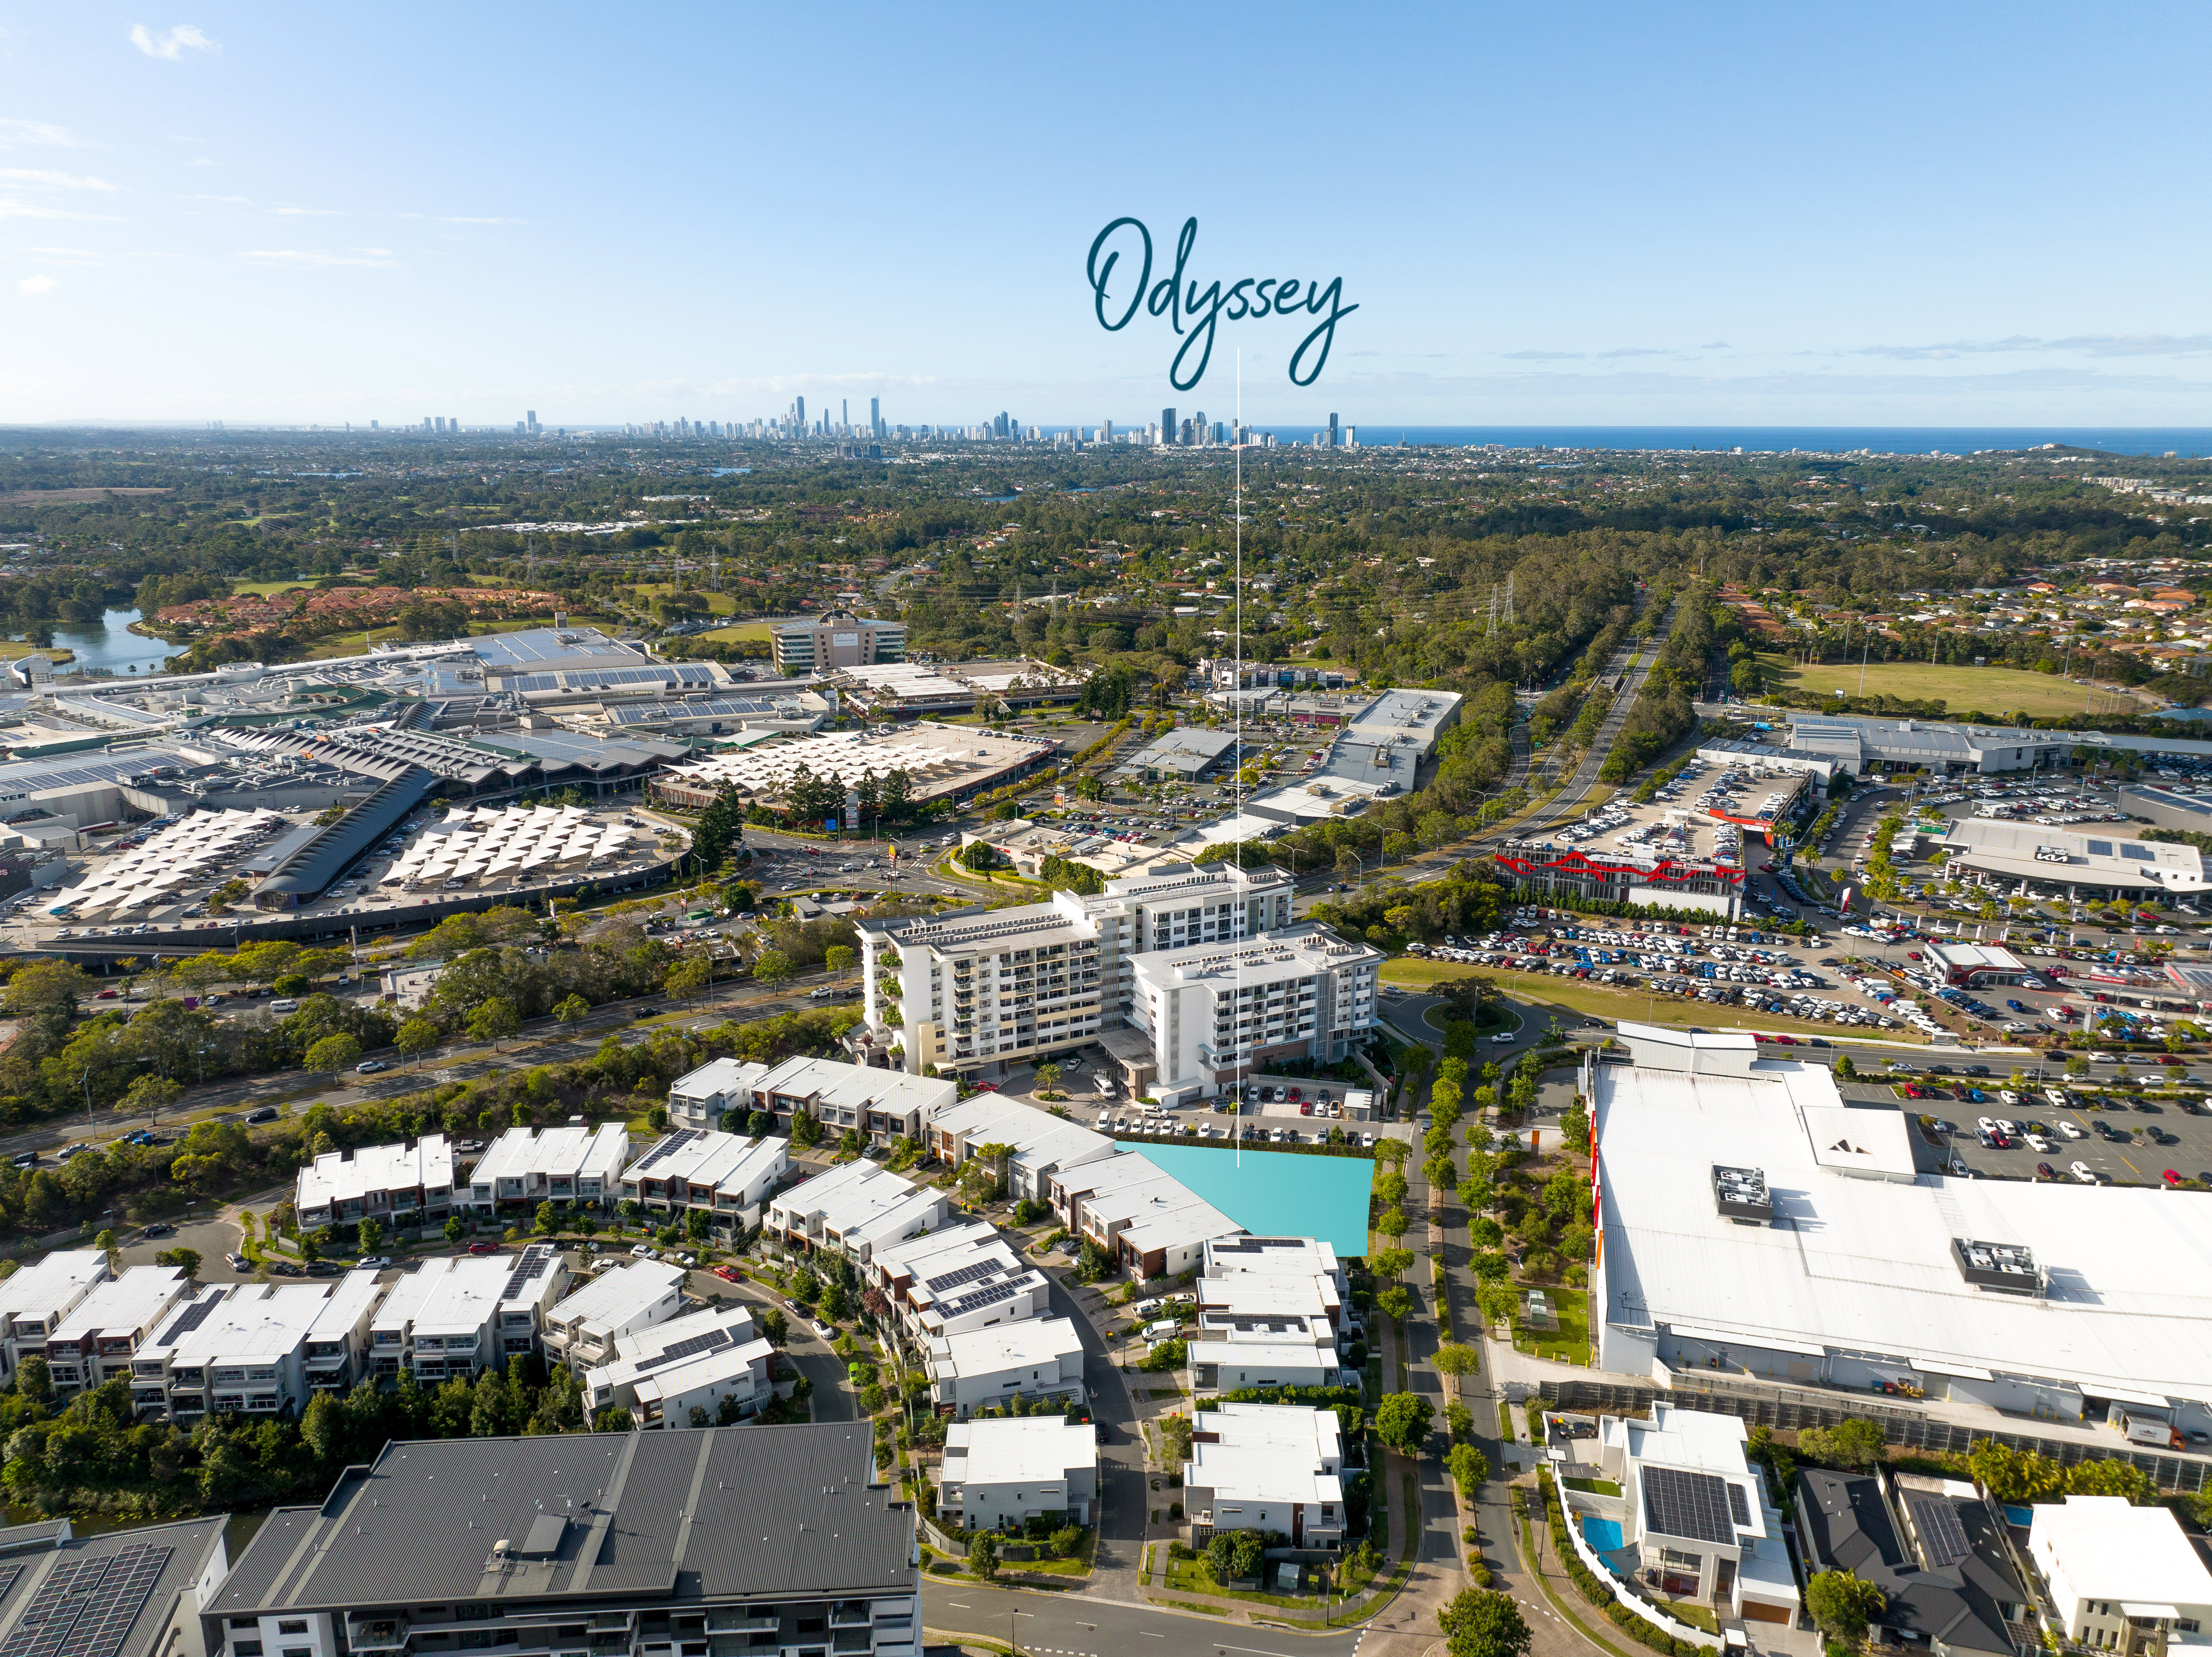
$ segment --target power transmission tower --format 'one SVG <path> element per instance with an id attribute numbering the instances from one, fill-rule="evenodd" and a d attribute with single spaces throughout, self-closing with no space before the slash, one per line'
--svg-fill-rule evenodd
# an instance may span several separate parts
<path id="1" fill-rule="evenodd" d="M 1510 571 L 1505 590 L 1504 619 L 1509 627 L 1515 625 L 1514 595 L 1515 572 Z"/>

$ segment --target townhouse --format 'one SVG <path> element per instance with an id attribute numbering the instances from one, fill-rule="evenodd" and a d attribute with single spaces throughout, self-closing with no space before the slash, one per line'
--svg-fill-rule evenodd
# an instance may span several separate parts
<path id="1" fill-rule="evenodd" d="M 1048 1177 L 1048 1199 L 1068 1229 L 1095 1244 L 1117 1263 L 1147 1278 L 1179 1274 L 1199 1265 L 1206 1242 L 1242 1234 L 1243 1228 L 1141 1156 L 1126 1154 L 1089 1161 Z"/>
<path id="2" fill-rule="evenodd" d="M 954 1422 L 945 1429 L 938 1521 L 947 1530 L 993 1530 L 1018 1535 L 1030 1519 L 1086 1526 L 1097 1493 L 1097 1447 L 1091 1424 L 1069 1422 L 1062 1416 L 1030 1416 Z"/>
<path id="3" fill-rule="evenodd" d="M 932 1339 L 926 1345 L 933 1403 L 939 1413 L 964 1418 L 978 1407 L 1001 1405 L 1016 1395 L 1030 1401 L 1042 1398 L 1081 1398 L 1085 1392 L 1083 1347 L 1072 1321 L 1063 1317 L 1033 1319 Z"/>
<path id="4" fill-rule="evenodd" d="M 443 1134 L 428 1134 L 417 1140 L 322 1154 L 296 1175 L 295 1205 L 301 1226 L 313 1228 L 326 1223 L 345 1225 L 368 1217 L 392 1228 L 442 1225 L 452 1209 L 454 1170 L 453 1149 Z"/>
<path id="5" fill-rule="evenodd" d="M 617 1199 L 620 1173 L 629 1151 L 627 1129 L 617 1121 L 591 1127 L 572 1126 L 539 1130 L 520 1126 L 503 1132 L 474 1167 L 464 1206 L 481 1216 L 532 1210 L 546 1201 L 573 1205 L 601 1205 Z"/>
<path id="6" fill-rule="evenodd" d="M 842 1252 L 864 1268 L 876 1248 L 943 1225 L 948 1210 L 945 1195 L 864 1160 L 838 1167 L 782 1190 L 769 1199 L 763 1230 L 785 1245 Z"/>
<path id="7" fill-rule="evenodd" d="M 618 1336 L 607 1360 L 582 1375 L 582 1386 L 591 1414 L 611 1407 L 627 1408 L 638 1431 L 726 1425 L 756 1413 L 773 1397 L 774 1347 L 759 1335 L 750 1311 L 739 1304 L 702 1310 Z"/>
<path id="8" fill-rule="evenodd" d="M 673 1128 L 620 1175 L 622 1199 L 636 1202 L 650 1214 L 677 1216 L 693 1209 L 706 1211 L 712 1224 L 726 1230 L 750 1230 L 760 1226 L 763 1205 L 772 1189 L 789 1173 L 788 1139 L 770 1134 L 759 1139 L 702 1128 Z"/>
<path id="9" fill-rule="evenodd" d="M 56 1251 L 0 1281 L 0 1385 L 12 1382 L 23 1356 L 45 1355 L 47 1337 L 86 1295 L 108 1276 L 107 1258 L 101 1250 L 87 1250 Z"/>
<path id="10" fill-rule="evenodd" d="M 1049 1311 L 1049 1290 L 1043 1273 L 1024 1261 L 995 1229 L 980 1222 L 918 1238 L 878 1251 L 871 1272 L 904 1332 L 917 1342 L 1042 1316 Z"/>
<path id="11" fill-rule="evenodd" d="M 719 1059 L 678 1080 L 670 1094 L 671 1122 L 695 1127 L 717 1125 L 722 1112 L 737 1109 L 774 1116 L 777 1130 L 787 1134 L 794 1115 L 809 1114 L 834 1137 L 852 1130 L 876 1146 L 887 1146 L 900 1137 L 918 1137 L 930 1116 L 957 1101 L 957 1081 L 817 1057 L 797 1057 L 769 1067 Z"/>
<path id="12" fill-rule="evenodd" d="M 46 1355 L 55 1392 L 64 1396 L 97 1387 L 112 1377 L 131 1377 L 133 1356 L 176 1305 L 192 1293 L 192 1287 L 181 1268 L 143 1265 L 99 1283 L 59 1322 L 48 1338 Z"/>
<path id="13" fill-rule="evenodd" d="M 374 1270 L 355 1270 L 336 1280 L 305 1283 L 211 1285 L 178 1304 L 134 1353 L 130 1366 L 132 1401 L 138 1409 L 165 1408 L 179 1422 L 210 1415 L 274 1416 L 301 1413 L 317 1392 L 343 1393 L 368 1374 L 368 1322 L 384 1292 Z"/>
<path id="14" fill-rule="evenodd" d="M 1334 1409 L 1229 1402 L 1193 1411 L 1190 1459 L 1183 1468 L 1183 1503 L 1189 1518 L 1191 1546 L 1202 1549 L 1215 1533 L 1246 1530 L 1285 1534 L 1293 1548 L 1340 1549 L 1346 1526 L 1341 1426 Z"/>
<path id="15" fill-rule="evenodd" d="M 532 1244 L 514 1256 L 432 1258 L 395 1283 L 374 1318 L 370 1347 L 378 1379 L 393 1378 L 402 1367 L 411 1370 L 420 1384 L 431 1387 L 453 1377 L 469 1378 L 538 1349 L 544 1313 L 560 1301 L 569 1275 L 560 1251 L 550 1244 Z"/>
<path id="16" fill-rule="evenodd" d="M 1116 1153 L 1110 1136 L 997 1093 L 981 1093 L 939 1112 L 927 1123 L 926 1144 L 930 1154 L 952 1168 L 963 1166 L 981 1146 L 998 1145 L 1010 1148 L 1003 1161 L 1011 1198 L 1044 1201 L 1045 1181 L 1051 1173 Z"/>
<path id="17" fill-rule="evenodd" d="M 548 1363 L 562 1362 L 579 1371 L 608 1362 L 613 1356 L 617 1337 L 670 1319 L 680 1311 L 687 1273 L 684 1268 L 661 1261 L 638 1259 L 609 1266 L 546 1312 L 540 1336 Z"/>

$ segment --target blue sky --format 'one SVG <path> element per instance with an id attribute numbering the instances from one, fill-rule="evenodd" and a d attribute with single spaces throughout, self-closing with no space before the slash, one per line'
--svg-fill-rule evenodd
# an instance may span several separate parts
<path id="1" fill-rule="evenodd" d="M 2202 75 L 2212 14 L 2183 7 L 1233 7 L 252 6 L 80 3 L 0 9 L 0 420 L 473 421 L 743 418 L 879 394 L 890 421 L 1138 421 L 1168 404 L 1228 416 L 1241 348 L 1246 417 L 1261 423 L 1638 423 L 2212 424 Z M 1084 258 L 1098 230 L 1123 214 L 1146 222 L 1165 265 L 1184 219 L 1197 217 L 1196 277 L 1342 278 L 1345 316 L 1320 384 L 1302 391 L 1285 374 L 1300 329 L 1275 318 L 1223 325 L 1209 375 L 1194 392 L 1169 387 L 1170 324 L 1146 315 L 1109 334 L 1094 319 Z"/>

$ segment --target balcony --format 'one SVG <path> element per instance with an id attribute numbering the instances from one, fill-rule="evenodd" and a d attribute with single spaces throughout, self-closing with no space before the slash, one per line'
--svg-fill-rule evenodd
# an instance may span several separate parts
<path id="1" fill-rule="evenodd" d="M 400 1649 L 406 1647 L 411 1630 L 410 1620 L 404 1617 L 366 1617 L 349 1615 L 347 1621 L 347 1640 L 350 1649 L 356 1652 Z"/>

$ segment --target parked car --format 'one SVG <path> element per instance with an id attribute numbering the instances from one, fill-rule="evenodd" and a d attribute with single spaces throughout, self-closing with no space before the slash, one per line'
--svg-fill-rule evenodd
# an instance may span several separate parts
<path id="1" fill-rule="evenodd" d="M 393 1264 L 391 1257 L 378 1255 L 362 1258 L 356 1262 L 356 1268 L 380 1270 L 390 1268 Z"/>
<path id="2" fill-rule="evenodd" d="M 499 1252 L 499 1244 L 489 1240 L 477 1240 L 468 1244 L 466 1252 L 472 1256 L 489 1256 Z"/>
<path id="3" fill-rule="evenodd" d="M 264 1106 L 248 1114 L 245 1119 L 249 1125 L 276 1121 L 280 1115 L 279 1110 L 273 1106 Z"/>
<path id="4" fill-rule="evenodd" d="M 713 1267 L 713 1275 L 732 1282 L 744 1282 L 743 1273 L 733 1264 L 724 1263 Z"/>
<path id="5" fill-rule="evenodd" d="M 391 1068 L 387 1062 L 380 1060 L 366 1060 L 356 1065 L 356 1073 L 365 1075 L 380 1073 L 386 1070 Z"/>
<path id="6" fill-rule="evenodd" d="M 655 1258 L 655 1251 L 651 1245 L 641 1243 L 632 1246 L 629 1252 L 631 1257 L 644 1259 L 650 1259 Z"/>
<path id="7" fill-rule="evenodd" d="M 144 1227 L 142 1231 L 142 1237 L 150 1239 L 174 1235 L 175 1226 L 164 1222 L 155 1222 Z"/>
<path id="8" fill-rule="evenodd" d="M 252 1270 L 252 1264 L 243 1254 L 234 1251 L 227 1253 L 225 1257 L 226 1262 L 236 1273 L 247 1273 Z"/>

